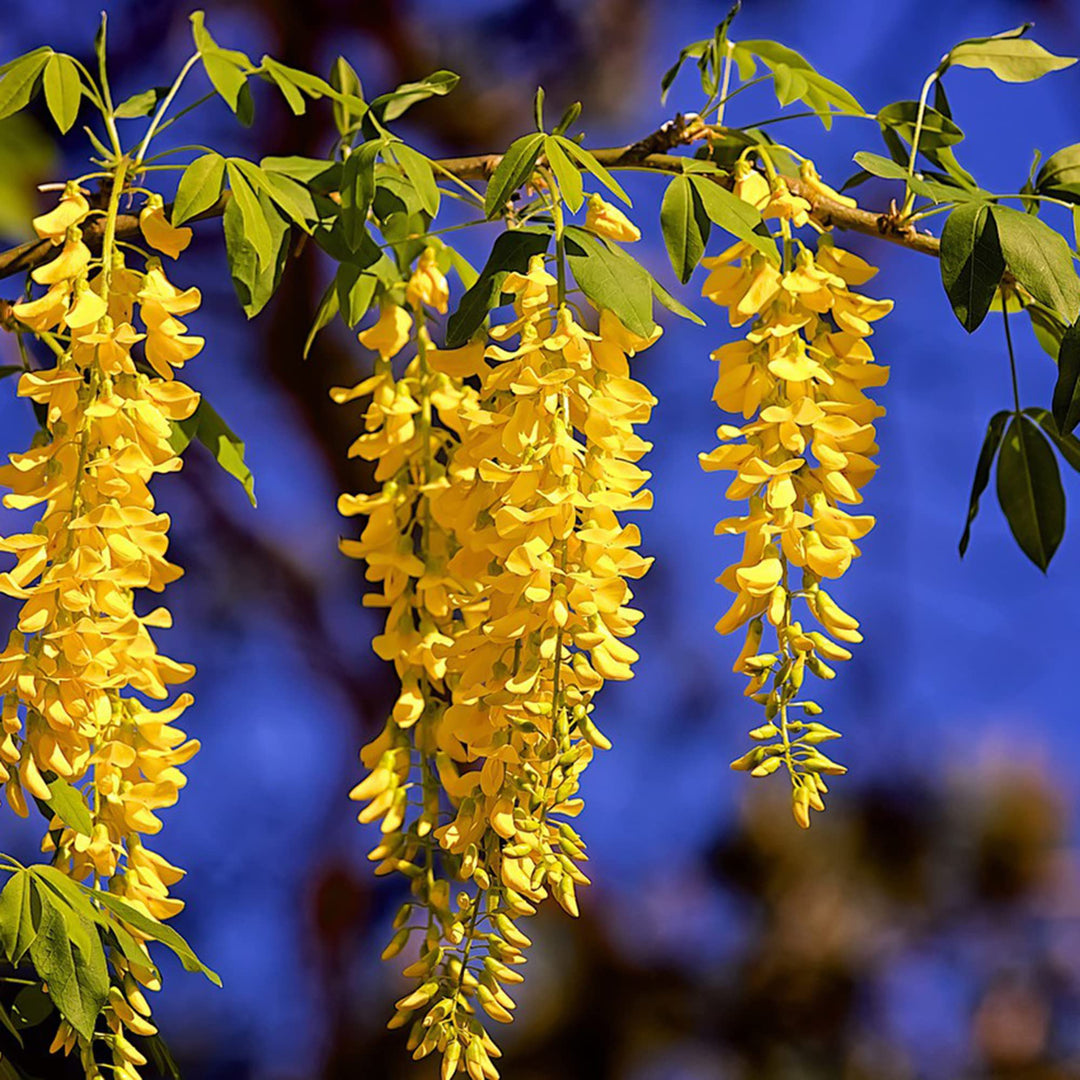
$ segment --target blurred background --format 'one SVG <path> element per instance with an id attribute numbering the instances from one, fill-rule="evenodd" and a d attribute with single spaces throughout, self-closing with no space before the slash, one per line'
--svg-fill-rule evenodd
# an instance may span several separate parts
<path id="1" fill-rule="evenodd" d="M 502 1035 L 506 1080 L 955 1080 L 1050 1080 L 1080 1076 L 1080 868 L 1077 861 L 1076 605 L 1080 599 L 1080 482 L 1065 476 L 1071 509 L 1066 539 L 1045 578 L 1017 550 L 989 491 L 965 561 L 956 552 L 985 421 L 1010 401 L 1008 366 L 998 319 L 969 340 L 948 310 L 935 261 L 860 237 L 840 239 L 883 267 L 868 290 L 898 302 L 873 339 L 880 360 L 893 366 L 880 430 L 880 471 L 866 498 L 879 523 L 836 594 L 862 621 L 867 641 L 818 698 L 845 737 L 836 754 L 850 767 L 807 835 L 793 826 L 783 785 L 729 772 L 757 718 L 730 666 L 739 645 L 711 630 L 727 599 L 713 579 L 736 554 L 711 528 L 724 513 L 722 479 L 700 473 L 695 455 L 714 444 L 711 351 L 733 334 L 697 296 L 702 272 L 679 290 L 658 237 L 659 179 L 628 177 L 644 239 L 635 254 L 710 321 L 705 328 L 664 316 L 665 336 L 634 365 L 660 399 L 650 430 L 656 508 L 639 522 L 656 564 L 638 592 L 645 612 L 636 680 L 604 689 L 597 717 L 616 745 L 589 769 L 581 827 L 593 857 L 580 920 L 545 910 L 528 930 L 535 939 L 516 1023 Z M 330 268 L 309 245 L 264 313 L 248 326 L 231 291 L 217 223 L 204 223 L 174 277 L 203 289 L 204 306 L 191 326 L 208 344 L 186 374 L 246 440 L 260 508 L 196 446 L 181 474 L 158 483 L 159 502 L 174 515 L 173 552 L 188 574 L 168 592 L 177 627 L 158 639 L 169 654 L 199 666 L 186 728 L 203 742 L 179 806 L 167 813 L 159 850 L 189 871 L 177 926 L 225 980 L 221 991 L 162 957 L 167 982 L 155 1014 L 188 1079 L 331 1080 L 435 1076 L 434 1064 L 410 1062 L 400 1033 L 382 1030 L 403 980 L 379 959 L 402 883 L 373 877 L 364 856 L 374 839 L 345 797 L 358 775 L 357 748 L 377 730 L 394 695 L 390 673 L 368 649 L 378 614 L 361 608 L 362 568 L 338 555 L 337 493 L 364 489 L 370 477 L 345 457 L 359 414 L 330 404 L 327 388 L 358 380 L 370 360 L 340 324 L 321 334 L 307 363 L 300 352 Z M 549 115 L 580 98 L 589 145 L 630 143 L 701 100 L 692 70 L 660 107 L 657 82 L 683 44 L 709 35 L 728 4 L 673 0 L 209 0 L 207 22 L 219 43 L 324 73 L 339 52 L 356 66 L 369 96 L 443 66 L 463 75 L 456 93 L 410 111 L 401 133 L 433 155 L 499 150 L 530 127 L 534 86 L 546 86 Z M 781 39 L 855 93 L 869 111 L 917 93 L 925 75 L 954 41 L 1036 20 L 1035 37 L 1057 53 L 1080 54 L 1080 10 L 1065 0 L 963 3 L 750 0 L 732 35 Z M 953 71 L 946 79 L 955 117 L 969 135 L 958 156 L 988 189 L 1017 192 L 1032 156 L 1078 141 L 1079 66 L 1027 86 L 1006 86 L 985 72 Z M 170 81 L 191 50 L 187 1 L 107 0 L 114 97 Z M 31 113 L 0 125 L 0 232 L 14 244 L 46 202 L 33 185 L 80 173 L 90 148 L 82 136 L 54 145 L 39 101 Z M 265 86 L 248 132 L 216 101 L 176 128 L 179 139 L 246 156 L 325 153 L 332 140 L 328 109 L 295 119 Z M 70 0 L 3 0 L 0 60 L 45 43 L 89 61 L 98 6 Z M 812 119 L 774 126 L 837 186 L 854 171 L 852 152 L 882 147 L 873 122 L 839 118 L 829 138 Z M 1048 405 L 1055 371 L 1025 327 L 1018 341 L 1023 405 Z M 9 381 L 0 386 L 2 451 L 23 448 L 34 422 Z M 3 810 L 0 847 L 32 859 L 40 830 Z M 739 96 L 727 118 L 743 125 L 777 114 L 768 88 Z M 865 206 L 884 210 L 897 188 L 876 180 L 857 190 Z M 478 266 L 495 231 L 478 229 L 459 244 Z M 14 512 L 0 510 L 0 532 L 22 529 Z M 75 1075 L 42 1058 L 37 1075 Z M 13 340 L 0 340 L 0 363 L 12 362 Z"/>

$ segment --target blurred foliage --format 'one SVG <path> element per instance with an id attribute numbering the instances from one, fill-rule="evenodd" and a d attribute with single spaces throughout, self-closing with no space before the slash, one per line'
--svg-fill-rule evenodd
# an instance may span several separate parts
<path id="1" fill-rule="evenodd" d="M 38 200 L 34 187 L 40 182 L 51 179 L 55 170 L 57 155 L 54 141 L 32 117 L 24 113 L 0 121 L 0 235 L 11 240 L 23 240 L 33 235 L 29 223 L 31 218 L 38 213 Z"/>

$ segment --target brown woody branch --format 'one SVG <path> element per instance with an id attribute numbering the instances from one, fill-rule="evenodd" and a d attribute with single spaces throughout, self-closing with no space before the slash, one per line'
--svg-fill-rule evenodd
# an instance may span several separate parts
<path id="1" fill-rule="evenodd" d="M 856 232 L 892 242 L 908 249 L 937 257 L 940 249 L 939 239 L 929 234 L 918 232 L 894 212 L 876 213 L 823 197 L 796 178 L 787 178 L 788 188 L 811 203 L 811 217 L 821 226 Z M 678 119 L 637 143 L 621 147 L 603 148 L 592 151 L 597 160 L 608 169 L 628 169 L 675 174 L 683 172 L 687 157 L 657 151 L 656 147 L 673 148 L 681 142 L 682 118 Z M 0 253 L 0 279 L 30 270 L 51 258 L 55 249 L 48 239 L 28 242 Z M 489 181 L 502 158 L 499 153 L 436 160 L 435 164 L 441 170 L 464 180 Z M 122 214 L 117 219 L 116 234 L 119 239 L 130 239 L 139 233 L 138 217 L 133 214 Z M 100 242 L 104 232 L 104 220 L 96 217 L 83 228 L 84 238 L 91 247 Z M 226 191 L 215 205 L 191 220 L 195 221 L 221 216 L 230 196 Z"/>

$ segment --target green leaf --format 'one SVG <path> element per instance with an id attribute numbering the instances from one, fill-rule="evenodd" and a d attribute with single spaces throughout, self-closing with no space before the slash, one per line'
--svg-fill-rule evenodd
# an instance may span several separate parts
<path id="1" fill-rule="evenodd" d="M 260 159 L 259 166 L 267 173 L 281 173 L 318 191 L 339 189 L 342 164 L 324 159 L 299 156 L 288 156 L 282 157 L 268 156 Z"/>
<path id="2" fill-rule="evenodd" d="M 158 975 L 158 969 L 149 959 L 133 935 L 118 921 L 108 918 L 102 913 L 94 909 L 98 918 L 98 922 L 108 933 L 117 947 L 121 951 L 131 967 L 151 977 Z"/>
<path id="3" fill-rule="evenodd" d="M 1057 313 L 1065 323 L 1072 324 L 1080 313 L 1080 282 L 1074 269 L 1070 247 L 1063 237 L 1037 218 L 1008 207 L 996 205 L 990 209 L 995 221 L 1006 266 L 1016 278 L 1034 297 Z"/>
<path id="4" fill-rule="evenodd" d="M 562 135 L 576 122 L 582 111 L 582 105 L 580 101 L 576 101 L 567 107 L 560 120 L 553 130 L 553 134 L 557 135 Z"/>
<path id="5" fill-rule="evenodd" d="M 202 53 L 203 66 L 214 88 L 239 118 L 242 105 L 241 96 L 246 87 L 247 76 L 243 69 L 226 59 L 220 51 Z"/>
<path id="6" fill-rule="evenodd" d="M 334 89 L 343 95 L 363 101 L 363 91 L 361 82 L 355 70 L 343 56 L 338 56 L 331 69 L 330 82 Z M 339 134 L 344 137 L 352 133 L 362 118 L 364 112 L 338 100 L 333 101 L 333 115 L 335 126 Z"/>
<path id="7" fill-rule="evenodd" d="M 946 182 L 927 178 L 921 173 L 917 173 L 908 180 L 911 190 L 917 194 L 927 198 L 940 205 L 951 203 L 964 203 L 986 205 L 993 200 L 991 194 L 982 189 L 959 186 L 949 176 Z M 948 151 L 939 151 L 937 156 L 943 156 Z"/>
<path id="8" fill-rule="evenodd" d="M 64 823 L 76 832 L 88 837 L 92 835 L 92 820 L 82 794 L 63 779 L 58 777 L 48 784 L 51 795 L 47 805 Z"/>
<path id="9" fill-rule="evenodd" d="M 664 73 L 660 82 L 661 94 L 661 104 L 666 103 L 668 93 L 683 64 L 688 59 L 702 57 L 711 44 L 708 40 L 704 40 L 692 44 L 682 49 L 675 64 Z"/>
<path id="10" fill-rule="evenodd" d="M 941 236 L 940 267 L 943 284 L 955 314 L 966 331 L 970 334 L 979 326 L 987 314 L 1004 271 L 1005 265 L 994 217 L 987 205 L 963 205 L 954 210 L 947 219 Z"/>
<path id="11" fill-rule="evenodd" d="M 254 477 L 245 460 L 245 444 L 210 404 L 203 397 L 198 405 L 199 420 L 196 436 L 209 450 L 221 468 L 242 485 L 253 507 L 257 505 L 254 489 Z M 138 925 L 125 917 L 126 921 L 140 929 Z"/>
<path id="12" fill-rule="evenodd" d="M 375 174 L 375 164 L 377 156 L 385 148 L 381 139 L 365 143 L 347 157 L 343 166 L 340 191 L 341 201 L 340 218 L 345 242 L 350 250 L 356 251 L 367 234 L 366 221 L 376 191 Z"/>
<path id="13" fill-rule="evenodd" d="M 260 67 L 276 81 L 279 79 L 316 100 L 326 95 L 336 100 L 341 99 L 344 104 L 355 104 L 348 96 L 334 89 L 330 83 L 318 76 L 303 70 L 285 64 L 267 55 L 263 55 Z"/>
<path id="14" fill-rule="evenodd" d="M 315 318 L 305 341 L 302 353 L 303 359 L 307 360 L 315 338 L 320 331 L 330 323 L 339 310 L 339 301 L 336 278 L 330 282 L 324 293 L 317 310 Z"/>
<path id="15" fill-rule="evenodd" d="M 390 93 L 381 95 L 371 102 L 371 107 L 380 113 L 383 121 L 389 123 L 397 119 L 414 104 L 434 96 L 443 96 L 451 92 L 460 81 L 460 76 L 448 70 L 438 70 L 420 81 L 403 84 Z"/>
<path id="16" fill-rule="evenodd" d="M 632 205 L 631 199 L 609 170 L 602 165 L 591 152 L 571 140 L 560 135 L 554 137 L 561 148 L 578 161 L 580 165 L 589 172 L 614 195 L 620 199 L 628 206 Z"/>
<path id="17" fill-rule="evenodd" d="M 288 256 L 290 235 L 288 224 L 275 208 L 267 195 L 259 195 L 258 200 L 262 217 L 269 231 L 272 249 L 275 253 L 269 265 L 261 266 L 254 247 L 249 239 L 243 215 L 236 199 L 228 200 L 223 215 L 223 230 L 230 273 L 239 302 L 249 319 L 258 314 L 276 291 Z"/>
<path id="18" fill-rule="evenodd" d="M 952 119 L 952 112 L 945 89 L 943 79 L 939 77 L 934 82 L 934 100 L 933 105 L 940 113 L 950 119 Z"/>
<path id="19" fill-rule="evenodd" d="M 583 204 L 584 196 L 581 174 L 578 168 L 570 161 L 556 137 L 548 135 L 544 140 L 544 153 L 557 181 L 563 199 L 571 213 L 577 213 Z"/>
<path id="20" fill-rule="evenodd" d="M 267 173 L 259 169 L 257 175 L 260 190 L 293 222 L 306 232 L 310 233 L 313 229 L 310 223 L 318 217 L 310 191 L 302 184 L 282 173 Z"/>
<path id="21" fill-rule="evenodd" d="M 181 935 L 169 926 L 143 913 L 112 893 L 80 886 L 98 902 L 140 933 L 170 949 L 180 960 L 185 970 L 194 973 L 203 973 L 213 984 L 222 986 L 220 977 L 202 962 Z"/>
<path id="22" fill-rule="evenodd" d="M 1080 422 L 1080 324 L 1074 323 L 1067 328 L 1060 344 L 1058 359 L 1058 375 L 1053 393 L 1052 414 L 1060 432 L 1066 435 L 1071 434 Z"/>
<path id="23" fill-rule="evenodd" d="M 1065 523 L 1065 501 L 1056 460 L 1049 442 L 1034 423 L 1027 416 L 1014 416 L 1005 434 L 1000 453 L 997 475 L 997 490 L 999 501 L 1017 543 L 1028 557 L 1045 572 L 1063 536 Z"/>
<path id="24" fill-rule="evenodd" d="M 442 249 L 449 253 L 450 264 L 457 273 L 462 285 L 467 289 L 471 288 L 478 280 L 479 274 L 468 260 L 456 249 L 444 244 Z"/>
<path id="25" fill-rule="evenodd" d="M 668 185 L 662 201 L 660 212 L 661 229 L 674 271 L 681 282 L 686 283 L 699 262 L 708 239 L 711 225 L 701 200 L 688 177 L 679 175 L 673 178 Z"/>
<path id="26" fill-rule="evenodd" d="M 765 228 L 759 211 L 708 177 L 694 174 L 689 177 L 711 221 L 739 239 L 752 245 L 775 264 L 779 263 L 780 257 L 777 245 Z"/>
<path id="27" fill-rule="evenodd" d="M 42 66 L 45 64 L 54 51 L 51 46 L 40 46 L 29 52 L 13 58 L 0 65 L 0 77 L 2 77 L 15 68 L 21 65 L 28 60 L 40 57 Z M 100 35 L 100 28 L 98 32 Z"/>
<path id="28" fill-rule="evenodd" d="M 239 115 L 241 104 L 241 93 L 246 86 L 247 74 L 253 67 L 249 59 L 239 51 L 220 48 L 205 28 L 203 11 L 196 11 L 190 17 L 195 45 L 200 54 L 206 74 L 214 88 L 234 113 Z"/>
<path id="29" fill-rule="evenodd" d="M 551 232 L 549 227 L 528 226 L 505 231 L 496 238 L 489 256 L 476 281 L 463 295 L 458 307 L 448 320 L 446 335 L 446 348 L 457 348 L 466 344 L 483 324 L 490 310 L 501 303 L 501 286 L 510 272 L 526 273 L 531 257 L 545 253 L 550 245 Z"/>
<path id="30" fill-rule="evenodd" d="M 40 918 L 40 902 L 34 894 L 32 877 L 28 870 L 23 869 L 13 872 L 0 895 L 0 947 L 12 966 L 18 966 L 37 935 Z"/>
<path id="31" fill-rule="evenodd" d="M 399 142 L 391 144 L 390 151 L 412 185 L 419 199 L 422 209 L 432 217 L 437 214 L 440 203 L 440 192 L 436 183 L 432 166 L 428 158 L 408 145 Z"/>
<path id="32" fill-rule="evenodd" d="M 113 112 L 116 119 L 129 119 L 150 116 L 163 98 L 167 95 L 169 88 L 158 86 L 133 95 L 117 106 Z"/>
<path id="33" fill-rule="evenodd" d="M 63 54 L 54 53 L 49 59 L 45 67 L 43 81 L 46 103 L 53 119 L 62 134 L 66 134 L 76 121 L 83 92 L 83 86 L 79 70 L 72 58 Z"/>
<path id="34" fill-rule="evenodd" d="M 1056 362 L 1059 358 L 1060 346 L 1066 327 L 1054 312 L 1037 301 L 1031 300 L 1025 304 L 1024 309 L 1029 318 L 1034 336 L 1042 349 Z"/>
<path id="35" fill-rule="evenodd" d="M 168 1046 L 158 1033 L 141 1039 L 141 1044 L 147 1052 L 150 1061 L 159 1074 L 171 1080 L 182 1080 L 182 1074 Z"/>
<path id="36" fill-rule="evenodd" d="M 1080 440 L 1073 434 L 1062 435 L 1059 431 L 1050 410 L 1039 407 L 1030 407 L 1024 410 L 1025 415 L 1031 416 L 1040 426 L 1057 448 L 1063 459 L 1075 470 L 1080 472 Z"/>
<path id="37" fill-rule="evenodd" d="M 544 88 L 538 85 L 534 98 L 534 121 L 537 129 L 540 133 L 545 131 L 544 123 L 543 108 L 545 97 Z"/>
<path id="38" fill-rule="evenodd" d="M 908 177 L 906 155 L 901 152 L 903 163 L 866 151 L 858 151 L 853 158 L 862 168 L 862 175 L 848 181 L 842 190 L 852 187 L 866 178 L 867 174 L 906 182 L 915 193 L 939 203 L 962 201 L 987 202 L 993 197 L 988 192 L 963 182 L 967 186 L 959 186 L 952 176 L 945 174 L 945 182 L 926 179 L 923 173 L 917 171 Z M 951 152 L 947 147 L 932 152 L 933 157 L 944 165 L 948 163 L 955 170 L 962 172 L 950 156 Z"/>
<path id="39" fill-rule="evenodd" d="M 225 172 L 225 159 L 214 151 L 196 159 L 187 166 L 181 176 L 172 209 L 172 225 L 179 225 L 214 206 L 221 194 Z"/>
<path id="40" fill-rule="evenodd" d="M 28 104 L 36 90 L 39 76 L 53 54 L 51 49 L 46 48 L 37 50 L 13 61 L 0 79 L 0 119 L 4 119 L 18 112 Z"/>
<path id="41" fill-rule="evenodd" d="M 963 132 L 954 122 L 934 108 L 926 106 L 920 131 L 919 146 L 921 151 L 934 151 L 960 142 L 964 139 Z M 919 108 L 918 102 L 909 100 L 894 102 L 878 111 L 877 118 L 883 128 L 894 132 L 910 145 L 914 137 L 914 131 Z"/>
<path id="42" fill-rule="evenodd" d="M 1001 443 L 1007 421 L 1011 413 L 1005 409 L 995 414 L 989 422 L 977 464 L 972 486 L 966 522 L 959 544 L 959 553 L 962 559 L 970 543 L 971 529 L 978 512 L 980 499 L 989 482 L 993 462 Z"/>
<path id="43" fill-rule="evenodd" d="M 544 138 L 544 153 L 558 183 L 558 190 L 562 192 L 563 198 L 571 214 L 577 214 L 586 197 L 581 182 L 581 173 L 577 165 L 571 163 L 555 135 L 549 135 Z"/>
<path id="44" fill-rule="evenodd" d="M 676 298 L 658 282 L 653 278 L 652 283 L 653 292 L 660 304 L 673 313 L 698 325 L 706 325 L 703 319 Z"/>
<path id="45" fill-rule="evenodd" d="M 92 905 L 83 886 L 54 866 L 46 864 L 36 864 L 28 868 L 36 883 L 45 885 L 42 895 L 43 902 L 59 904 L 63 907 L 70 908 L 83 918 L 92 922 L 99 921 L 103 918 Z"/>
<path id="46" fill-rule="evenodd" d="M 378 281 L 375 275 L 363 272 L 362 268 L 354 264 L 340 263 L 335 279 L 338 307 L 343 319 L 349 327 L 354 327 L 371 307 Z"/>
<path id="47" fill-rule="evenodd" d="M 13 364 L 11 365 L 0 365 L 0 380 L 17 374 L 21 375 L 25 370 L 22 365 Z"/>
<path id="48" fill-rule="evenodd" d="M 296 85 L 282 73 L 276 64 L 266 64 L 266 70 L 268 75 L 281 92 L 287 104 L 294 115 L 303 115 L 306 111 L 306 100 L 304 95 Z"/>
<path id="49" fill-rule="evenodd" d="M 1003 81 L 1017 83 L 1033 81 L 1053 71 L 1065 69 L 1076 63 L 1076 58 L 1056 56 L 1031 39 L 1013 37 L 964 42 L 953 48 L 947 56 L 948 64 L 974 69 L 988 69 Z"/>
<path id="50" fill-rule="evenodd" d="M 502 213 L 513 192 L 531 176 L 545 139 L 543 133 L 532 133 L 513 141 L 503 156 L 488 183 L 484 201 L 485 218 L 491 219 Z"/>
<path id="51" fill-rule="evenodd" d="M 863 170 L 877 177 L 907 181 L 907 171 L 905 167 L 883 156 L 866 151 L 860 151 L 854 154 L 854 160 Z"/>
<path id="52" fill-rule="evenodd" d="M 229 185 L 242 220 L 244 237 L 250 244 L 256 255 L 259 266 L 263 268 L 272 265 L 275 251 L 272 233 L 262 205 L 246 174 L 249 163 L 237 158 L 228 158 L 226 164 Z"/>
<path id="53" fill-rule="evenodd" d="M 774 72 L 774 85 L 779 102 L 783 106 L 797 100 L 804 100 L 819 114 L 819 118 L 827 129 L 831 126 L 832 118 L 831 107 L 842 113 L 863 114 L 864 110 L 855 97 L 843 87 L 821 75 L 801 54 L 776 42 L 767 40 L 746 40 L 738 43 L 737 50 L 759 58 Z"/>
<path id="54" fill-rule="evenodd" d="M 97 934 L 78 913 L 72 909 L 46 902 L 43 897 L 41 924 L 38 933 L 30 947 L 30 956 L 39 976 L 47 986 L 49 997 L 65 1020 L 85 1039 L 91 1039 L 96 1020 L 107 999 L 109 982 L 102 948 Z M 96 944 L 96 953 L 91 945 L 88 956 L 79 945 L 80 941 L 90 943 L 91 937 Z"/>
<path id="55" fill-rule="evenodd" d="M 567 260 L 575 280 L 591 303 L 599 310 L 610 310 L 630 332 L 646 338 L 652 334 L 655 325 L 652 315 L 652 277 L 647 271 L 619 246 L 608 244 L 581 228 L 571 226 L 566 229 Z"/>
<path id="56" fill-rule="evenodd" d="M 192 415 L 181 421 L 170 421 L 170 433 L 168 439 L 169 446 L 175 454 L 180 455 L 186 450 L 196 433 L 198 425 L 198 413 L 197 409 Z"/>
<path id="57" fill-rule="evenodd" d="M 1034 189 L 1036 193 L 1054 197 L 1073 203 L 1080 203 L 1080 143 L 1064 147 L 1046 159 L 1039 170 L 1035 180 Z"/>

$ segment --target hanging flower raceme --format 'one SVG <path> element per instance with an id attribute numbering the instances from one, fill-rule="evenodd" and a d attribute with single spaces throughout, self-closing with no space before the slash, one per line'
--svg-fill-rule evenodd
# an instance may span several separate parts
<path id="1" fill-rule="evenodd" d="M 83 191 L 71 183 L 56 208 L 33 222 L 39 234 L 61 248 L 56 257 L 32 272 L 45 295 L 13 306 L 14 318 L 53 347 L 56 365 L 22 375 L 17 392 L 36 403 L 44 420 L 30 447 L 0 470 L 6 507 L 40 514 L 29 531 L 0 538 L 0 550 L 16 557 L 15 567 L 0 575 L 0 591 L 23 602 L 17 625 L 0 657 L 0 694 L 4 703 L 0 773 L 11 808 L 25 817 L 28 797 L 49 803 L 59 784 L 73 788 L 92 821 L 88 834 L 53 816 L 42 850 L 55 852 L 53 864 L 78 881 L 106 882 L 109 890 L 156 919 L 169 918 L 184 905 L 168 892 L 184 873 L 148 847 L 143 838 L 161 830 L 160 811 L 174 804 L 186 780 L 180 768 L 199 748 L 173 724 L 193 700 L 188 693 L 155 710 L 142 699 L 165 700 L 172 686 L 190 679 L 194 669 L 159 653 L 151 632 L 172 624 L 164 606 L 137 615 L 139 590 L 160 591 L 183 572 L 167 560 L 169 517 L 156 511 L 149 485 L 154 475 L 179 470 L 181 462 L 170 444 L 171 423 L 192 415 L 199 396 L 172 374 L 203 347 L 176 317 L 199 306 L 198 289 L 180 291 L 169 282 L 157 258 L 148 258 L 142 270 L 129 268 L 114 244 L 94 258 L 80 233 L 92 211 Z M 114 951 L 115 986 L 104 1013 L 116 1076 L 133 1079 L 144 1060 L 123 1031 L 144 1035 L 154 1031 L 140 986 L 158 988 L 152 965 L 134 964 Z M 152 213 L 142 217 L 145 241 L 172 255 L 186 246 L 191 230 L 173 228 Z M 62 1021 L 54 1048 L 70 1051 L 78 1040 L 88 1077 L 100 1076 L 91 1047 Z"/>
<path id="2" fill-rule="evenodd" d="M 642 576 L 651 561 L 636 553 L 640 533 L 617 515 L 651 505 L 637 461 L 650 447 L 633 430 L 647 420 L 654 398 L 629 376 L 628 356 L 652 342 L 629 334 L 608 311 L 600 314 L 599 333 L 587 332 L 556 299 L 556 282 L 537 257 L 526 274 L 510 274 L 501 288 L 515 297 L 515 318 L 490 332 L 495 344 L 448 351 L 433 349 L 419 330 L 418 355 L 396 380 L 384 353 L 373 377 L 337 398 L 373 394 L 356 452 L 379 460 L 376 496 L 342 499 L 342 510 L 369 515 L 362 539 L 345 550 L 368 560 L 368 577 L 384 584 L 374 602 L 391 609 L 376 651 L 396 664 L 403 691 L 385 731 L 362 754 L 371 772 L 352 795 L 368 801 L 360 820 L 382 820 L 383 842 L 372 854 L 384 869 L 401 869 L 412 878 L 413 899 L 400 910 L 387 956 L 403 949 L 413 931 L 422 936 L 418 957 L 406 970 L 418 983 L 398 1004 L 392 1027 L 411 1023 L 410 1046 L 417 1057 L 439 1049 L 445 1078 L 463 1069 L 475 1080 L 498 1076 L 491 1059 L 499 1055 L 476 1010 L 508 1023 L 515 1005 L 504 986 L 518 982 L 528 938 L 514 923 L 550 893 L 571 914 L 577 914 L 576 887 L 584 884 L 584 843 L 566 819 L 580 812 L 579 779 L 595 748 L 610 745 L 592 721 L 593 697 L 605 679 L 629 679 L 636 654 L 625 642 L 638 620 L 627 581 Z M 446 296 L 422 257 L 405 293 L 416 312 Z M 388 307 L 367 336 L 368 345 L 401 348 L 401 308 Z M 417 775 L 420 791 L 411 808 L 408 794 Z"/>
<path id="3" fill-rule="evenodd" d="M 376 463 L 374 478 L 380 488 L 371 495 L 343 495 L 338 503 L 341 514 L 367 518 L 359 540 L 342 540 L 343 553 L 366 562 L 366 575 L 380 590 L 364 596 L 365 605 L 387 609 L 383 632 L 372 642 L 377 655 L 393 664 L 400 683 L 400 694 L 382 732 L 360 754 L 368 773 L 350 797 L 365 803 L 360 822 L 380 822 L 381 840 L 369 857 L 377 863 L 376 874 L 399 871 L 409 877 L 412 899 L 399 910 L 384 960 L 403 951 L 415 931 L 419 941 L 418 958 L 405 969 L 418 986 L 404 1001 L 427 1002 L 434 996 L 429 984 L 460 979 L 461 967 L 453 952 L 465 935 L 460 913 L 451 903 L 451 880 L 467 877 L 460 858 L 440 849 L 436 835 L 441 809 L 441 788 L 437 771 L 438 731 L 449 700 L 445 658 L 461 625 L 456 602 L 462 591 L 447 571 L 454 540 L 432 517 L 432 499 L 448 486 L 447 467 L 461 431 L 462 416 L 476 407 L 476 392 L 463 381 L 483 365 L 481 344 L 452 351 L 435 349 L 424 323 L 426 306 L 445 313 L 448 288 L 431 249 L 423 254 L 405 289 L 406 308 L 387 299 L 374 326 L 359 335 L 360 343 L 377 353 L 373 375 L 351 388 L 331 391 L 338 404 L 369 397 L 363 431 L 349 453 Z M 417 351 L 397 376 L 391 362 L 411 341 Z M 396 1027 L 412 1014 L 406 1007 L 390 1023 Z"/>
<path id="4" fill-rule="evenodd" d="M 861 490 L 874 473 L 875 419 L 885 412 L 866 392 L 885 383 L 889 369 L 876 363 L 868 342 L 872 322 L 891 310 L 891 301 L 873 300 L 854 291 L 877 271 L 822 235 L 814 252 L 789 237 L 791 225 L 806 223 L 809 206 L 778 179 L 772 182 L 744 166 L 736 172 L 735 193 L 785 225 L 785 267 L 779 267 L 751 245 L 741 242 L 715 258 L 702 260 L 711 271 L 702 292 L 727 310 L 733 327 L 753 320 L 744 340 L 724 345 L 711 355 L 720 363 L 714 398 L 721 411 L 742 415 L 747 424 L 719 426 L 720 447 L 700 457 L 704 469 L 734 472 L 726 497 L 749 502 L 748 513 L 719 522 L 716 533 L 743 536 L 742 558 L 717 579 L 735 598 L 716 628 L 722 634 L 746 627 L 745 644 L 733 668 L 750 679 L 746 693 L 765 707 L 766 723 L 750 733 L 759 745 L 732 765 L 763 777 L 784 766 L 792 778 L 794 818 L 806 828 L 811 808 L 823 810 L 824 777 L 846 771 L 817 748 L 839 734 L 811 718 L 822 712 L 814 701 L 799 698 L 807 671 L 822 679 L 834 678 L 833 663 L 851 658 L 846 645 L 861 641 L 858 621 L 839 606 L 822 583 L 840 577 L 860 552 L 857 543 L 872 527 L 875 519 L 843 509 L 862 502 Z M 775 645 L 764 641 L 766 623 L 774 629 Z M 809 615 L 826 633 L 804 624 Z"/>

